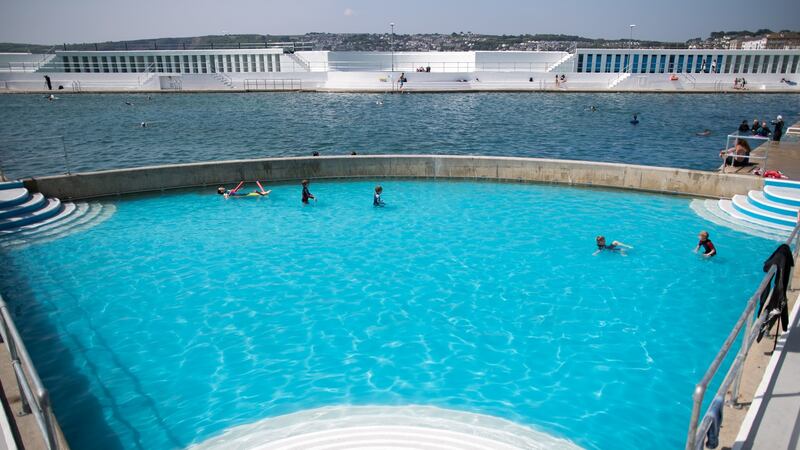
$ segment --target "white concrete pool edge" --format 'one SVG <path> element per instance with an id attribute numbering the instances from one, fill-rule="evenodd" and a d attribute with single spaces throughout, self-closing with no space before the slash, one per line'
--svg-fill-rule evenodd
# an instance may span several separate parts
<path id="1" fill-rule="evenodd" d="M 285 182 L 303 179 L 392 178 L 430 178 L 547 183 L 581 186 L 625 189 L 649 192 L 712 198 L 727 198 L 763 188 L 763 180 L 757 177 L 686 169 L 574 160 L 458 155 L 388 155 L 377 155 L 290 157 L 203 162 L 109 170 L 32 178 L 24 180 L 26 187 L 49 196 L 70 200 L 236 183 L 241 180 L 275 182 Z"/>
<path id="2" fill-rule="evenodd" d="M 761 380 L 755 392 L 747 413 L 741 425 L 732 448 L 734 450 L 740 450 L 744 449 L 752 433 L 756 431 L 755 422 L 758 415 L 762 413 L 762 408 L 766 406 L 764 403 L 769 386 L 775 379 L 778 375 L 777 369 L 780 361 L 784 358 L 784 354 L 787 350 L 786 343 L 793 331 L 796 332 L 795 327 L 797 319 L 797 315 L 800 311 L 800 294 L 798 294 L 789 317 L 790 324 L 789 331 L 782 333 L 778 340 L 778 344 L 775 350 L 771 356 L 762 376 Z"/>

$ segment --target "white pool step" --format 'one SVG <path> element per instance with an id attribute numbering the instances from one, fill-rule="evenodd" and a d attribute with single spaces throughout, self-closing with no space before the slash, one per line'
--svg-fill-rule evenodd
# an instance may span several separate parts
<path id="1" fill-rule="evenodd" d="M 773 201 L 767 198 L 763 191 L 758 191 L 752 190 L 749 191 L 747 201 L 756 207 L 770 212 L 786 216 L 792 220 L 796 220 L 800 206 L 794 206 Z"/>
<path id="2" fill-rule="evenodd" d="M 44 196 L 40 193 L 35 193 L 28 196 L 28 199 L 24 202 L 16 205 L 3 208 L 0 208 L 0 219 L 16 216 L 28 212 L 34 211 L 43 207 L 46 200 Z"/>
<path id="3" fill-rule="evenodd" d="M 47 198 L 40 193 L 29 193 L 20 181 L 0 182 L 0 246 L 7 248 L 57 239 L 87 228 L 105 220 L 116 210 L 113 206 L 106 207 L 101 203 L 62 203 L 58 198 Z"/>
<path id="4" fill-rule="evenodd" d="M 733 217 L 732 215 L 720 208 L 720 201 L 712 199 L 698 199 L 691 202 L 690 207 L 702 218 L 713 223 L 747 234 L 767 239 L 778 241 L 784 241 L 789 232 L 782 230 L 763 227 L 749 221 Z"/>
<path id="5" fill-rule="evenodd" d="M 776 230 L 790 232 L 794 227 L 761 220 L 755 217 L 744 214 L 734 207 L 732 200 L 723 199 L 718 201 L 720 209 L 732 217 L 736 219 L 750 223 L 769 230 Z"/>
<path id="6" fill-rule="evenodd" d="M 7 208 L 15 206 L 25 202 L 29 197 L 29 192 L 23 187 L 14 187 L 6 189 L 0 189 L 0 208 Z"/>
<path id="7" fill-rule="evenodd" d="M 747 197 L 743 195 L 735 195 L 732 199 L 733 207 L 742 214 L 752 217 L 765 222 L 769 222 L 789 227 L 793 227 L 796 223 L 796 219 L 791 218 L 787 216 L 763 209 L 749 202 Z"/>
<path id="8" fill-rule="evenodd" d="M 800 207 L 800 189 L 770 185 L 766 185 L 763 191 L 766 198 L 777 203 L 782 203 L 787 205 Z"/>
<path id="9" fill-rule="evenodd" d="M 764 178 L 765 186 L 781 187 L 785 188 L 794 189 L 800 189 L 800 182 L 784 179 L 780 179 Z"/>

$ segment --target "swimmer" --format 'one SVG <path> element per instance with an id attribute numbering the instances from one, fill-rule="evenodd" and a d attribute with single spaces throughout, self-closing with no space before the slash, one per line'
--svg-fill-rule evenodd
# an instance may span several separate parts
<path id="1" fill-rule="evenodd" d="M 147 122 L 141 122 L 140 125 L 141 128 L 147 128 L 148 125 Z"/>
<path id="2" fill-rule="evenodd" d="M 378 207 L 382 207 L 386 204 L 382 201 L 381 196 L 383 190 L 382 186 L 379 185 L 375 187 L 373 201 L 373 206 Z"/>
<path id="3" fill-rule="evenodd" d="M 629 122 L 633 125 L 637 125 L 640 121 L 638 119 L 638 115 L 636 114 L 634 114 L 632 120 Z"/>
<path id="4" fill-rule="evenodd" d="M 701 132 L 694 133 L 696 134 L 696 136 L 706 137 L 711 135 L 711 131 L 709 129 L 705 129 Z"/>
<path id="5" fill-rule="evenodd" d="M 715 256 L 717 253 L 715 246 L 709 238 L 709 235 L 707 231 L 701 231 L 698 235 L 699 242 L 694 250 L 694 253 L 697 253 L 700 248 L 703 247 L 703 258 L 709 258 Z"/>
<path id="6" fill-rule="evenodd" d="M 591 105 L 588 110 L 592 112 L 596 112 L 597 111 L 597 107 L 593 105 Z"/>
<path id="7" fill-rule="evenodd" d="M 596 237 L 597 250 L 593 254 L 593 256 L 598 254 L 602 251 L 607 250 L 607 251 L 620 252 L 620 254 L 625 255 L 625 249 L 633 249 L 633 247 L 629 245 L 623 243 L 619 241 L 612 241 L 611 245 L 606 245 L 606 240 L 604 236 L 600 235 Z"/>
<path id="8" fill-rule="evenodd" d="M 302 202 L 305 204 L 309 204 L 309 199 L 314 199 L 316 203 L 316 197 L 312 194 L 310 192 L 308 188 L 309 182 L 308 180 L 302 180 L 301 184 L 302 186 Z"/>
<path id="9" fill-rule="evenodd" d="M 376 103 L 376 105 L 381 106 L 383 105 L 383 101 L 379 100 L 377 100 Z"/>
<path id="10" fill-rule="evenodd" d="M 52 101 L 56 100 L 56 97 L 52 94 L 51 94 L 47 97 L 48 99 L 48 101 Z"/>
<path id="11" fill-rule="evenodd" d="M 217 188 L 217 193 L 227 199 L 231 197 L 245 197 L 268 196 L 271 192 L 271 190 L 265 190 L 258 180 L 256 183 L 260 190 L 255 190 L 247 193 L 238 191 L 244 183 L 242 180 L 237 186 L 237 187 L 231 190 L 227 190 L 221 186 Z"/>
<path id="12" fill-rule="evenodd" d="M 129 106 L 133 106 L 133 103 L 129 101 L 125 101 L 124 103 Z"/>

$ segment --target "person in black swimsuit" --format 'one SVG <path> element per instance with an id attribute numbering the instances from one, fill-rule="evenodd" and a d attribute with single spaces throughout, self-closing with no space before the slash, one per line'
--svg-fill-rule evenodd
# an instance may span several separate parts
<path id="1" fill-rule="evenodd" d="M 694 251 L 696 254 L 701 247 L 703 248 L 703 257 L 709 258 L 715 256 L 717 253 L 715 246 L 709 238 L 709 235 L 707 231 L 701 231 L 698 235 L 699 241 Z"/>
<path id="2" fill-rule="evenodd" d="M 633 249 L 633 247 L 629 245 L 623 243 L 619 241 L 612 241 L 610 245 L 607 245 L 605 237 L 601 235 L 596 237 L 597 250 L 592 255 L 596 255 L 605 250 L 607 251 L 618 252 L 623 255 L 625 255 L 625 249 Z"/>
<path id="3" fill-rule="evenodd" d="M 309 199 L 314 199 L 316 202 L 316 200 L 315 196 L 311 194 L 308 188 L 309 181 L 307 180 L 302 180 L 301 185 L 302 183 L 302 201 L 305 205 L 309 203 Z"/>

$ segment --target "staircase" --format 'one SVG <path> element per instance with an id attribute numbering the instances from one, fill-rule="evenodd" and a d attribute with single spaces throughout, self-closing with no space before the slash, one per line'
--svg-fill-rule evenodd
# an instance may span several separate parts
<path id="1" fill-rule="evenodd" d="M 303 58 L 301 56 L 294 53 L 285 54 L 296 64 L 292 71 L 297 73 L 296 67 L 298 66 L 303 70 L 298 71 L 305 72 L 311 72 L 310 64 Z"/>
<path id="2" fill-rule="evenodd" d="M 613 89 L 614 88 L 622 82 L 629 78 L 630 78 L 631 74 L 626 72 L 627 73 L 621 73 L 614 79 L 609 83 L 609 89 Z"/>
<path id="3" fill-rule="evenodd" d="M 215 72 L 213 75 L 215 79 L 230 89 L 235 89 L 235 87 L 231 78 L 225 74 L 221 72 Z"/>
<path id="4" fill-rule="evenodd" d="M 0 182 L 0 248 L 15 248 L 57 239 L 98 224 L 110 217 L 115 210 L 115 206 L 96 202 L 91 203 L 81 202 L 62 202 L 56 198 L 47 198 L 40 193 L 30 193 L 20 181 Z"/>
<path id="5" fill-rule="evenodd" d="M 732 199 L 710 200 L 694 200 L 691 206 L 699 215 L 717 224 L 755 235 L 780 240 L 785 239 L 797 223 L 798 213 L 800 209 L 800 182 L 784 180 L 766 179 L 764 189 L 759 191 L 755 190 L 749 191 L 747 195 L 736 195 Z"/>
<path id="6" fill-rule="evenodd" d="M 574 60 L 577 54 L 573 53 L 568 53 L 552 65 L 547 68 L 546 72 L 555 73 L 567 73 L 574 72 Z"/>

